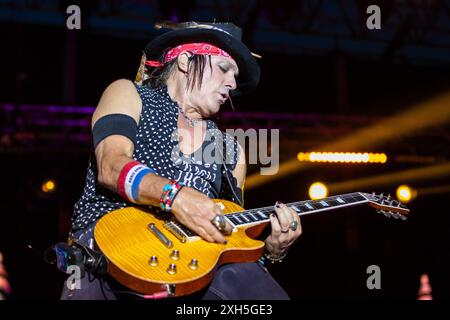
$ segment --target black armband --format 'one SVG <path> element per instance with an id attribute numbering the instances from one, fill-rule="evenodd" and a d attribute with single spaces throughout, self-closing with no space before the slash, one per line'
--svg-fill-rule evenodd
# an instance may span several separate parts
<path id="1" fill-rule="evenodd" d="M 120 135 L 128 137 L 135 145 L 138 126 L 133 118 L 127 115 L 123 114 L 111 114 L 102 117 L 96 121 L 92 131 L 93 137 L 94 149 L 104 139 L 111 135 Z"/>

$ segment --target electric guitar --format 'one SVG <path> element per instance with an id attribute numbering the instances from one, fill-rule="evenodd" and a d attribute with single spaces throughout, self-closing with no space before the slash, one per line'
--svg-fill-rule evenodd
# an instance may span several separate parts
<path id="1" fill-rule="evenodd" d="M 228 221 L 233 227 L 233 233 L 227 237 L 227 244 L 210 243 L 202 239 L 185 226 L 175 220 L 173 214 L 166 213 L 158 209 L 145 209 L 134 207 L 129 207 L 113 211 L 102 217 L 95 226 L 94 235 L 97 247 L 104 255 L 108 262 L 108 271 L 118 282 L 135 291 L 148 295 L 161 293 L 165 296 L 181 296 L 193 293 L 203 288 L 211 281 L 217 267 L 225 263 L 256 262 L 263 254 L 264 242 L 255 239 L 270 221 L 269 216 L 274 210 L 273 206 L 247 210 L 230 201 L 215 199 L 216 204 L 222 208 Z M 333 196 L 319 200 L 309 200 L 285 204 L 301 216 L 347 207 L 368 204 L 386 216 L 404 220 L 409 211 L 404 205 L 388 196 L 356 192 L 342 195 Z"/>

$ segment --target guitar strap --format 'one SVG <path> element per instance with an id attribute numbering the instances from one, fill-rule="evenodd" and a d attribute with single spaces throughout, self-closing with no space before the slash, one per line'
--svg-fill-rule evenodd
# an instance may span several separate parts
<path id="1" fill-rule="evenodd" d="M 225 133 L 221 131 L 222 135 L 222 150 L 219 148 L 217 148 L 221 156 L 222 162 L 224 169 L 224 173 L 221 177 L 225 176 L 225 178 L 228 184 L 233 195 L 234 201 L 238 204 L 243 207 L 243 192 L 238 188 L 236 184 L 231 181 L 235 179 L 231 171 L 226 162 L 226 160 L 224 154 L 226 154 L 226 140 Z M 240 194 L 241 196 L 238 195 Z"/>

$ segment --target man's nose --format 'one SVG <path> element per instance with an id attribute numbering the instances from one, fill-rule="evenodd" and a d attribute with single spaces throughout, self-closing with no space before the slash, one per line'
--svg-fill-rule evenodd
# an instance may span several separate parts
<path id="1" fill-rule="evenodd" d="M 234 76 L 229 76 L 229 78 L 228 76 L 225 84 L 228 89 L 229 87 L 229 90 L 233 90 L 236 89 L 237 85 L 236 80 Z"/>

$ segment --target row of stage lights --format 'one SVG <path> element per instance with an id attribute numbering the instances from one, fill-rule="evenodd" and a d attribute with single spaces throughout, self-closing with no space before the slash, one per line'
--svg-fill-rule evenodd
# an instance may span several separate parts
<path id="1" fill-rule="evenodd" d="M 300 152 L 296 155 L 299 162 L 314 162 L 337 163 L 379 163 L 383 164 L 386 163 L 388 159 L 386 153 L 350 152 Z M 328 196 L 328 188 L 323 182 L 314 182 L 309 189 L 309 198 L 315 200 L 324 198 Z M 404 203 L 406 203 L 414 199 L 417 195 L 417 191 L 406 185 L 401 185 L 397 187 L 396 194 L 398 200 Z"/>
<path id="2" fill-rule="evenodd" d="M 310 152 L 306 153 L 300 152 L 297 156 L 298 160 L 302 162 L 327 162 L 350 163 L 386 163 L 387 159 L 386 154 L 382 153 L 368 153 L 340 152 Z M 56 183 L 54 179 L 49 179 L 44 181 L 40 189 L 45 193 L 50 193 L 56 191 Z"/>
<path id="3" fill-rule="evenodd" d="M 297 159 L 301 162 L 311 162 L 346 163 L 387 163 L 387 155 L 383 153 L 372 153 L 338 152 L 301 152 L 297 154 Z"/>
<path id="4" fill-rule="evenodd" d="M 321 199 L 327 197 L 329 192 L 327 185 L 321 182 L 316 182 L 310 185 L 309 192 L 309 197 L 313 200 Z M 396 191 L 397 199 L 402 202 L 406 203 L 414 199 L 417 195 L 417 191 L 413 189 L 407 185 L 400 185 Z M 51 193 L 56 191 L 56 181 L 52 179 L 47 179 L 49 180 L 44 181 L 40 189 L 45 193 Z"/>
<path id="5" fill-rule="evenodd" d="M 399 185 L 396 190 L 396 195 L 398 200 L 404 203 L 407 203 L 417 197 L 417 192 L 418 191 L 407 185 Z M 327 197 L 329 192 L 327 185 L 321 182 L 316 182 L 311 184 L 309 190 L 309 195 L 310 199 L 315 200 L 322 199 Z"/>

